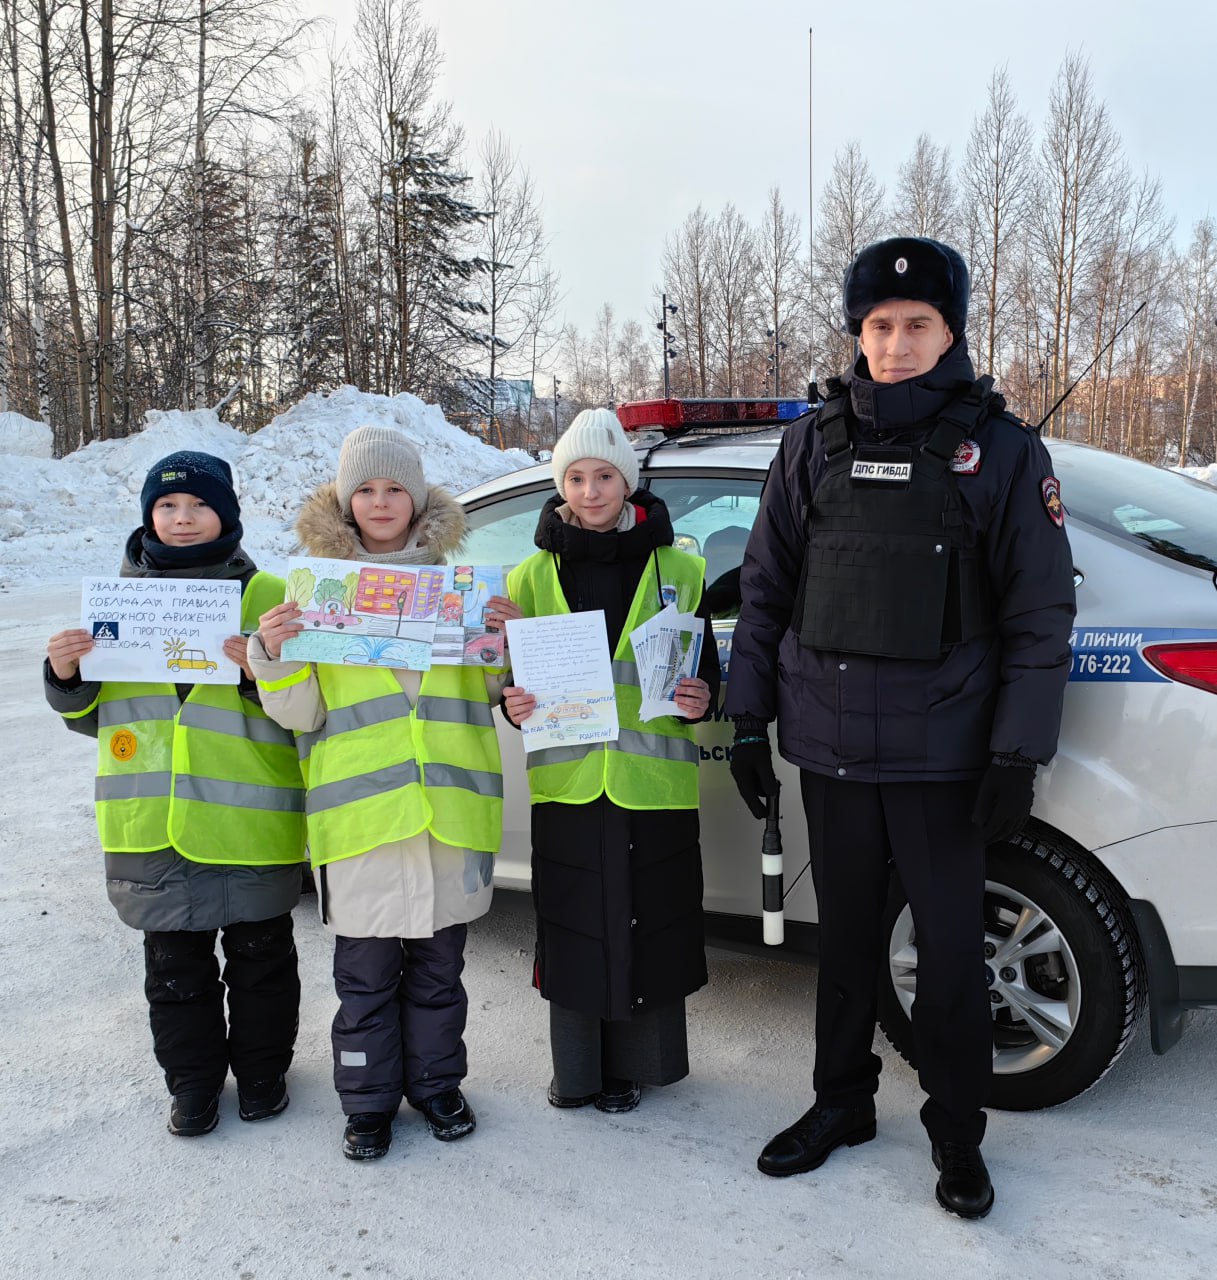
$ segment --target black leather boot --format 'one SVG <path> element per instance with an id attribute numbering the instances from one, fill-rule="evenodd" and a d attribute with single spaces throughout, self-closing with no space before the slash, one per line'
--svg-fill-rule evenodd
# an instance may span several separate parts
<path id="1" fill-rule="evenodd" d="M 817 1103 L 794 1124 L 777 1135 L 765 1146 L 757 1163 L 760 1171 L 776 1178 L 812 1170 L 822 1165 L 833 1150 L 842 1145 L 855 1146 L 873 1139 L 876 1135 L 876 1124 L 873 1106 L 836 1106 Z"/>
<path id="2" fill-rule="evenodd" d="M 932 1143 L 932 1156 L 935 1167 L 941 1172 L 936 1187 L 936 1198 L 941 1206 L 951 1212 L 968 1219 L 982 1218 L 988 1214 L 994 1202 L 994 1190 L 979 1145 L 950 1142 Z"/>
<path id="3" fill-rule="evenodd" d="M 353 1160 L 367 1160 L 383 1157 L 391 1146 L 393 1113 L 357 1113 L 348 1117 L 343 1137 L 342 1148 L 344 1156 Z"/>
<path id="4" fill-rule="evenodd" d="M 476 1126 L 476 1116 L 460 1089 L 456 1088 L 417 1104 L 418 1109 L 423 1112 L 431 1135 L 441 1141 L 453 1141 L 471 1133 Z"/>

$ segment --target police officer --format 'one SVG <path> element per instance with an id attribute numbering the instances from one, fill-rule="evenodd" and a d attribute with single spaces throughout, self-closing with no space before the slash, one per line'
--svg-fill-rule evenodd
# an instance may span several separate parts
<path id="1" fill-rule="evenodd" d="M 983 946 L 984 847 L 1016 836 L 1030 812 L 1036 768 L 1054 756 L 1070 656 L 1068 640 L 1075 610 L 1073 571 L 1058 483 L 1036 431 L 1008 415 L 989 378 L 976 380 L 964 336 L 969 290 L 967 267 L 956 250 L 928 238 L 895 238 L 869 246 L 851 263 L 844 280 L 844 317 L 861 354 L 817 412 L 787 429 L 770 472 L 741 572 L 742 607 L 734 635 L 727 706 L 736 726 L 731 770 L 744 800 L 757 818 L 777 791 L 767 726 L 776 718 L 780 754 L 799 768 L 820 917 L 820 962 L 816 1017 L 815 1106 L 765 1146 L 757 1166 L 774 1177 L 815 1169 L 837 1148 L 873 1139 L 880 1060 L 872 1051 L 882 940 L 880 922 L 892 862 L 910 901 L 917 942 L 917 993 L 911 1021 L 940 1205 L 968 1219 L 987 1215 L 995 1195 L 980 1149 L 992 1068 L 992 1027 Z"/>

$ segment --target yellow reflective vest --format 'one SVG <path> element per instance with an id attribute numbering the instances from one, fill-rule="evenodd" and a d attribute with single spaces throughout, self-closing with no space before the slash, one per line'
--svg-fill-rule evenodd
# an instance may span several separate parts
<path id="1" fill-rule="evenodd" d="M 698 808 L 697 749 L 692 725 L 676 717 L 661 717 L 643 724 L 638 717 L 642 697 L 629 633 L 661 610 L 661 588 L 675 588 L 677 608 L 693 613 L 700 602 L 706 562 L 668 546 L 649 557 L 611 662 L 620 732 L 614 741 L 545 748 L 528 753 L 526 762 L 532 802 L 587 803 L 603 794 L 620 807 L 633 810 Z M 529 617 L 569 613 L 552 553 L 538 552 L 512 570 L 508 580 L 509 595 Z"/>
<path id="2" fill-rule="evenodd" d="M 315 866 L 355 856 L 387 843 L 407 839 L 425 830 L 441 842 L 458 848 L 495 853 L 501 844 L 503 784 L 499 748 L 482 667 L 436 666 L 422 674 L 418 702 L 413 706 L 392 669 L 317 663 L 276 682 L 262 682 L 267 689 L 285 688 L 314 672 L 326 704 L 326 721 L 318 731 L 297 735 L 297 744 L 308 789 L 306 802 L 310 858 Z"/>
<path id="3" fill-rule="evenodd" d="M 232 865 L 275 865 L 303 861 L 305 848 L 304 785 L 293 738 L 233 685 L 195 685 L 183 701 L 172 683 L 104 681 L 93 704 L 64 718 L 75 719 L 96 711 L 98 723 L 98 772 L 95 785 L 96 814 L 101 845 L 109 853 L 146 853 L 170 847 L 194 862 Z M 242 630 L 253 630 L 261 614 L 284 599 L 284 581 L 259 571 L 247 582 L 242 595 Z"/>

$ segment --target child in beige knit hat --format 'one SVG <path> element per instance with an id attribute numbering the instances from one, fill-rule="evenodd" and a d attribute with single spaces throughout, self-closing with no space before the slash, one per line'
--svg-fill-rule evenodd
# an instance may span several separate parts
<path id="1" fill-rule="evenodd" d="M 475 1115 L 460 1087 L 467 1068 L 464 1032 L 468 1000 L 461 979 L 467 924 L 490 908 L 494 854 L 501 840 L 502 771 L 491 709 L 498 701 L 507 673 L 489 668 L 438 665 L 426 671 L 281 661 L 282 642 L 301 629 L 300 610 L 291 601 L 263 614 L 249 657 L 267 714 L 309 743 L 308 831 L 322 920 L 335 937 L 334 977 L 340 1003 L 332 1027 L 335 1086 L 344 1112 L 343 1154 L 353 1160 L 373 1160 L 388 1152 L 401 1100 L 422 1112 L 431 1135 L 447 1143 L 474 1131 Z M 463 509 L 442 487 L 427 485 L 418 451 L 403 431 L 370 424 L 354 430 L 342 444 L 335 482 L 320 487 L 306 502 L 295 527 L 308 555 L 383 564 L 386 579 L 410 565 L 440 564 L 456 552 L 467 528 Z M 494 629 L 521 612 L 506 597 L 489 599 L 487 622 Z"/>

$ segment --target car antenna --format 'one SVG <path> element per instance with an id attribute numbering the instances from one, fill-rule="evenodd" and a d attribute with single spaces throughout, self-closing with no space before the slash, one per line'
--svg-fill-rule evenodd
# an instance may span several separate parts
<path id="1" fill-rule="evenodd" d="M 1045 424 L 1099 360 L 1137 316 L 1147 305 L 1148 300 L 1144 300 L 1134 311 L 1077 378 L 1035 427 L 1036 432 L 1040 431 Z"/>

